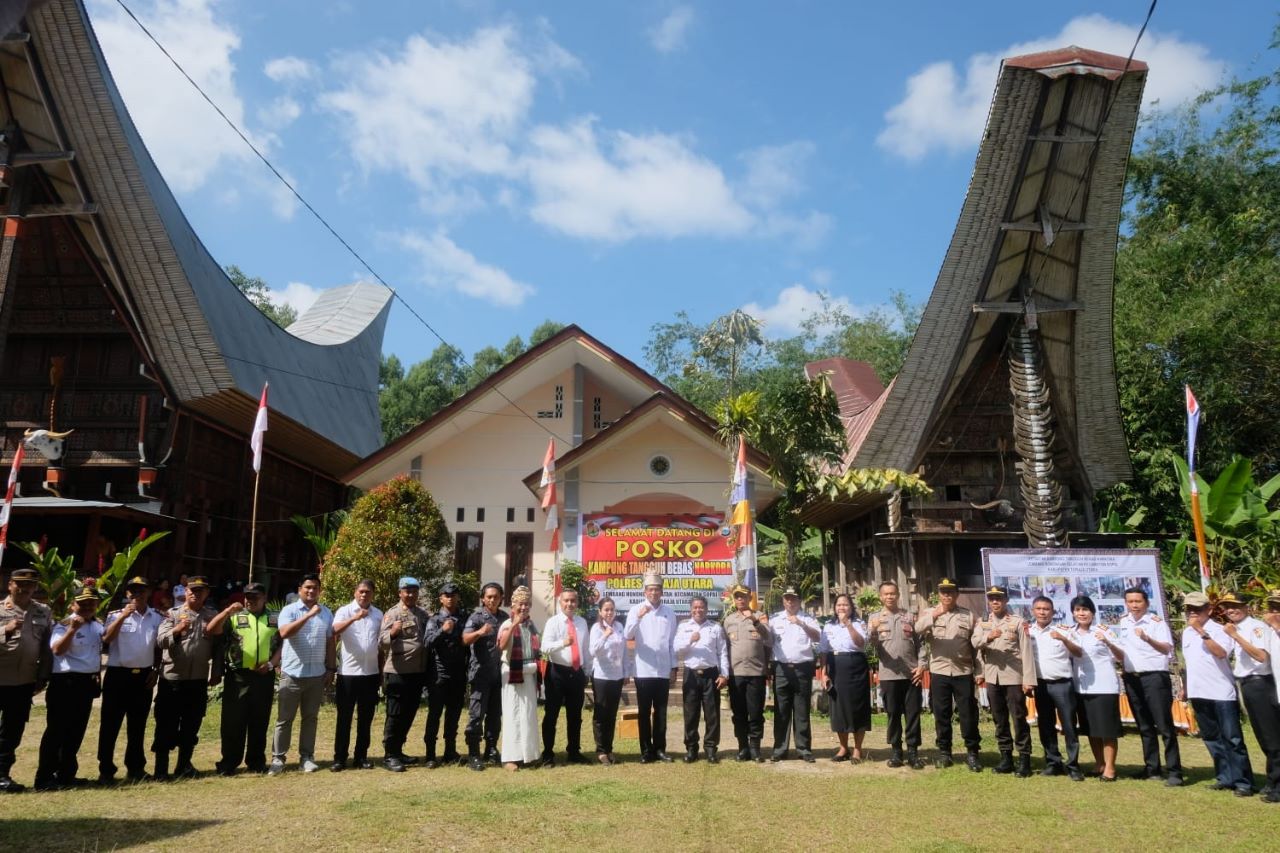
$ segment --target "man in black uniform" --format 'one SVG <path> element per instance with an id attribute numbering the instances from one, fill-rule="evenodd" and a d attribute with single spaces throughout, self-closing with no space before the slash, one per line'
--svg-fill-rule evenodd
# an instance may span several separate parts
<path id="1" fill-rule="evenodd" d="M 463 625 L 459 613 L 459 589 L 454 582 L 448 581 L 441 588 L 439 599 L 441 609 L 431 616 L 426 625 L 426 644 L 433 657 L 427 672 L 428 709 L 425 737 L 425 760 L 427 769 L 460 762 L 457 743 L 458 724 L 466 695 L 469 649 L 463 642 Z M 444 717 L 444 736 L 445 748 L 441 761 L 436 758 L 436 744 L 442 713 Z"/>
<path id="2" fill-rule="evenodd" d="M 499 754 L 496 746 L 501 730 L 501 657 L 496 645 L 498 627 L 509 617 L 500 608 L 503 595 L 503 588 L 497 583 L 488 583 L 481 589 L 481 603 L 468 618 L 462 633 L 463 643 L 471 648 L 468 675 L 470 684 L 469 703 L 469 719 L 464 733 L 468 749 L 468 763 L 472 770 L 482 771 L 486 762 L 499 764 Z M 485 746 L 483 755 L 480 748 L 482 734 Z"/>

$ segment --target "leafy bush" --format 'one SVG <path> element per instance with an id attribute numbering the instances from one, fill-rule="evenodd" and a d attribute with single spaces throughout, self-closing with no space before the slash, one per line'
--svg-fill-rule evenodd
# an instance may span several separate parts
<path id="1" fill-rule="evenodd" d="M 365 577 L 375 582 L 374 603 L 383 610 L 397 603 L 398 578 L 408 575 L 417 578 L 422 585 L 421 604 L 430 605 L 437 601 L 439 587 L 450 578 L 474 595 L 475 577 L 451 577 L 453 566 L 452 538 L 435 500 L 417 481 L 402 475 L 370 491 L 355 503 L 326 554 L 322 571 L 324 603 L 334 609 L 348 602 L 356 584 Z"/>

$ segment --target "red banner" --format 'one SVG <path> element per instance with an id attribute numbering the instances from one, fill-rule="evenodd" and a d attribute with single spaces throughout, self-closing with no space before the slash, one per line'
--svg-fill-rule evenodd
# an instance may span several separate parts
<path id="1" fill-rule="evenodd" d="M 581 553 L 587 579 L 595 585 L 600 595 L 614 598 L 621 613 L 643 599 L 643 574 L 658 571 L 664 578 L 664 600 L 680 614 L 688 613 L 690 599 L 697 594 L 705 597 L 712 612 L 718 611 L 726 588 L 734 582 L 733 547 L 721 515 L 667 515 L 645 516 L 596 513 L 584 516 Z"/>

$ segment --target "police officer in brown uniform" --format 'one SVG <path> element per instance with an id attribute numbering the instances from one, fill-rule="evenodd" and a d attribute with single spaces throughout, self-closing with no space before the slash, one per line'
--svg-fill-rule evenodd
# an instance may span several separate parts
<path id="1" fill-rule="evenodd" d="M 723 618 L 723 628 L 729 649 L 729 674 L 730 702 L 735 736 L 738 743 L 737 760 L 763 762 L 761 743 L 764 730 L 765 678 L 768 668 L 772 639 L 767 614 L 751 610 L 751 591 L 740 583 L 731 589 L 735 610 Z"/>
<path id="2" fill-rule="evenodd" d="M 32 599 L 38 585 L 39 574 L 29 567 L 11 571 L 8 584 L 9 595 L 0 604 L 0 793 L 18 792 L 26 788 L 11 779 L 10 772 L 29 717 L 33 696 L 45 687 L 50 676 L 53 657 L 49 641 L 53 620 L 50 608 Z"/>
<path id="3" fill-rule="evenodd" d="M 903 749 L 904 721 L 905 717 L 906 765 L 914 769 L 922 769 L 925 765 L 918 753 L 921 741 L 922 680 L 925 668 L 920 665 L 919 640 L 914 628 L 915 615 L 899 607 L 900 595 L 898 585 L 891 580 L 880 584 L 879 595 L 884 608 L 868 617 L 870 639 L 879 661 L 879 683 L 888 719 L 887 736 L 892 752 L 886 766 L 896 768 L 904 766 Z"/>
<path id="4" fill-rule="evenodd" d="M 219 641 L 227 614 L 205 606 L 209 593 L 208 580 L 202 576 L 189 576 L 184 604 L 171 609 L 158 630 L 157 643 L 162 652 L 162 669 L 154 706 L 155 731 L 152 750 L 155 754 L 154 777 L 160 781 L 169 778 L 170 752 L 177 748 L 178 758 L 175 774 L 188 779 L 198 775 L 191 761 L 207 706 L 207 688 L 220 682 L 223 667 Z"/>
<path id="5" fill-rule="evenodd" d="M 429 615 L 417 604 L 420 585 L 417 579 L 405 576 L 399 579 L 399 602 L 384 613 L 378 641 L 386 654 L 383 670 L 386 713 L 384 728 L 384 767 L 391 772 L 403 772 L 410 761 L 403 753 L 403 746 L 420 706 L 430 656 L 426 640 L 426 631 Z"/>
<path id="6" fill-rule="evenodd" d="M 916 633 L 929 642 L 930 702 L 934 717 L 937 746 L 939 750 L 936 766 L 943 768 L 952 766 L 952 713 L 959 715 L 961 732 L 967 751 L 967 765 L 972 772 L 982 772 L 979 756 L 980 742 L 974 686 L 975 656 L 972 639 L 977 620 L 972 612 L 957 605 L 958 587 L 954 580 L 944 578 L 937 586 L 940 603 L 920 616 L 915 625 Z"/>
<path id="7" fill-rule="evenodd" d="M 1008 595 L 1004 588 L 992 585 L 986 594 L 990 609 L 990 617 L 979 622 L 972 639 L 981 667 L 981 676 L 995 723 L 997 744 L 1001 754 L 1000 762 L 994 769 L 995 774 L 1015 773 L 1012 755 L 1015 744 L 1019 754 L 1016 775 L 1023 779 L 1031 775 L 1031 735 L 1027 721 L 1026 696 L 1034 694 L 1036 684 L 1035 655 L 1026 621 L 1009 611 L 1007 604 Z"/>

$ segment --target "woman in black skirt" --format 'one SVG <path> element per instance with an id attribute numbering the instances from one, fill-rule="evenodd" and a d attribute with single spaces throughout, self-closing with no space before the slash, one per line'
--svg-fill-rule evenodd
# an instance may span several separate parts
<path id="1" fill-rule="evenodd" d="M 825 673 L 824 686 L 832 696 L 831 713 L 831 725 L 840 742 L 840 748 L 832 760 L 860 763 L 863 757 L 862 746 L 864 735 L 871 727 L 870 686 L 868 662 L 864 651 L 867 631 L 863 622 L 857 620 L 853 601 L 848 594 L 840 594 L 835 601 L 836 619 L 823 627 L 819 650 L 824 656 Z M 850 731 L 854 734 L 854 748 L 850 755 L 848 740 Z"/>
<path id="2" fill-rule="evenodd" d="M 1117 638 L 1109 628 L 1095 625 L 1096 606 L 1088 596 L 1078 596 L 1070 602 L 1076 626 L 1067 633 L 1055 628 L 1054 635 L 1063 642 L 1072 656 L 1074 682 L 1079 698 L 1079 734 L 1088 736 L 1097 767 L 1099 780 L 1113 783 L 1116 779 L 1116 761 L 1119 738 L 1122 734 L 1119 706 L 1120 681 L 1115 665 L 1124 658 Z"/>

